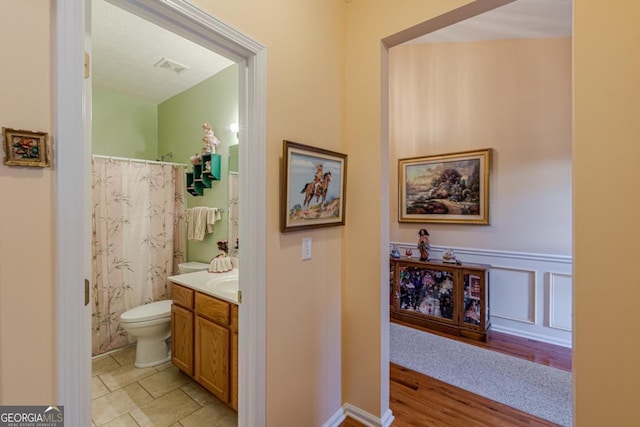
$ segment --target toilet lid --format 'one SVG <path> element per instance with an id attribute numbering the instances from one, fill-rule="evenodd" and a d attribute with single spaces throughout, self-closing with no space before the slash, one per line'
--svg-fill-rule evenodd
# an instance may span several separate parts
<path id="1" fill-rule="evenodd" d="M 124 322 L 136 322 L 152 320 L 166 317 L 170 317 L 172 300 L 162 300 L 136 307 L 121 314 L 120 319 Z"/>

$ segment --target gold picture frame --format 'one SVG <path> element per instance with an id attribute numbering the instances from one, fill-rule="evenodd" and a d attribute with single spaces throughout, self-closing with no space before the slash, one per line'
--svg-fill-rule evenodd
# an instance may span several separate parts
<path id="1" fill-rule="evenodd" d="M 281 192 L 281 229 L 283 233 L 314 228 L 345 225 L 346 192 L 347 155 L 286 140 L 283 143 L 283 172 Z"/>
<path id="2" fill-rule="evenodd" d="M 398 169 L 399 177 L 399 186 L 398 194 L 399 206 L 398 222 L 478 224 L 489 225 L 490 179 L 492 149 L 477 150 L 429 156 L 399 159 Z"/>
<path id="3" fill-rule="evenodd" d="M 4 160 L 4 164 L 9 166 L 50 167 L 50 156 L 49 137 L 48 133 L 24 130 L 19 130 L 3 127 L 2 132 L 4 143 L 4 149 L 5 155 Z"/>

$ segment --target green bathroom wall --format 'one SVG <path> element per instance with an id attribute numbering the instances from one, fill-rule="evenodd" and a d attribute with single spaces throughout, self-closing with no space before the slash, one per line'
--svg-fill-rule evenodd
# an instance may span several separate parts
<path id="1" fill-rule="evenodd" d="M 229 146 L 237 143 L 236 135 L 229 130 L 229 124 L 238 122 L 238 67 L 234 64 L 208 79 L 158 105 L 158 153 L 173 152 L 173 162 L 190 163 L 190 157 L 196 153 L 200 153 L 203 146 L 203 135 L 202 125 L 205 121 L 210 123 L 216 136 L 221 142 L 216 151 L 222 158 L 222 180 L 213 182 L 211 189 L 206 189 L 203 196 L 196 197 L 186 193 L 187 208 L 202 206 L 224 208 L 220 221 L 216 222 L 213 233 L 207 234 L 202 241 L 187 241 L 187 261 L 209 262 L 212 257 L 218 254 L 217 241 L 227 239 L 228 227 L 228 196 Z"/>
<path id="2" fill-rule="evenodd" d="M 155 104 L 103 89 L 92 88 L 92 150 L 93 154 L 105 155 L 119 157 L 154 160 L 158 157 L 158 146 L 157 139 L 158 119 L 157 108 Z"/>

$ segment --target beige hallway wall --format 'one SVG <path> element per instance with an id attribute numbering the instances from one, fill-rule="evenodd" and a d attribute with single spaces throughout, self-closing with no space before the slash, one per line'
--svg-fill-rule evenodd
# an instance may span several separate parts
<path id="1" fill-rule="evenodd" d="M 572 93 L 571 38 L 496 40 L 458 43 L 413 44 L 390 49 L 390 156 L 389 160 L 390 222 L 390 240 L 416 243 L 418 229 L 426 225 L 433 245 L 560 255 L 572 255 L 571 193 Z M 493 152 L 490 200 L 490 225 L 398 223 L 398 159 L 483 149 L 491 148 Z"/>
<path id="2" fill-rule="evenodd" d="M 54 277 L 54 210 L 53 189 L 55 168 L 10 167 L 0 163 L 0 404 L 55 403 L 55 315 L 53 309 L 55 292 Z M 3 60 L 0 82 L 0 127 L 51 132 L 52 120 L 52 69 L 50 41 L 52 2 L 31 0 L 16 2 L 0 2 L 0 16 L 4 17 L 0 30 L 0 56 Z"/>
<path id="3" fill-rule="evenodd" d="M 574 331 L 575 425 L 580 427 L 629 426 L 637 424 L 638 382 L 640 378 L 640 366 L 637 362 L 640 349 L 640 332 L 635 311 L 637 300 L 634 296 L 638 288 L 635 263 L 640 256 L 638 216 L 640 200 L 634 190 L 637 180 L 637 161 L 640 157 L 640 58 L 640 2 L 609 3 L 574 0 L 574 141 L 573 150 L 574 172 L 574 280 L 577 285 L 574 297 Z"/>

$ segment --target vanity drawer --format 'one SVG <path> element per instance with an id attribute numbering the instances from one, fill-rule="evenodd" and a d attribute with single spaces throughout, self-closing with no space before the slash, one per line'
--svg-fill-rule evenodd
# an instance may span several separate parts
<path id="1" fill-rule="evenodd" d="M 190 289 L 183 286 L 172 283 L 172 299 L 174 303 L 182 306 L 189 309 L 193 309 L 194 299 L 194 290 Z"/>
<path id="2" fill-rule="evenodd" d="M 218 299 L 198 292 L 195 296 L 195 308 L 196 314 L 206 317 L 223 326 L 228 326 L 230 322 L 230 303 Z"/>

